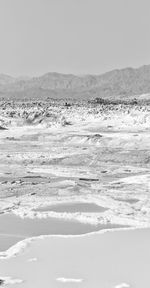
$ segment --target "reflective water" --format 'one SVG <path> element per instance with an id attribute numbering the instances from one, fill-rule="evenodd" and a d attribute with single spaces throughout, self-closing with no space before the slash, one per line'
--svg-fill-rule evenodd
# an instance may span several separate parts
<path id="1" fill-rule="evenodd" d="M 94 225 L 81 223 L 77 221 L 67 220 L 55 218 L 48 217 L 43 219 L 35 218 L 36 219 L 24 218 L 24 219 L 11 213 L 0 216 L 0 251 L 3 251 L 19 241 L 26 238 L 35 236 L 46 235 L 80 235 L 105 229 L 119 228 L 122 226 L 113 224 Z"/>
<path id="2" fill-rule="evenodd" d="M 38 208 L 34 211 L 42 212 L 51 211 L 63 213 L 65 212 L 68 213 L 74 213 L 78 212 L 85 213 L 96 213 L 103 212 L 107 210 L 109 210 L 108 209 L 101 206 L 97 205 L 94 203 L 89 203 L 77 202 L 75 203 L 72 202 L 68 203 L 62 203 L 54 205 L 51 205 L 43 207 Z"/>
<path id="3" fill-rule="evenodd" d="M 4 251 L 8 249 L 10 247 L 14 245 L 20 241 L 21 241 L 27 237 L 24 237 L 20 236 L 9 234 L 11 235 L 7 234 L 1 234 L 0 237 L 0 251 Z"/>
<path id="4" fill-rule="evenodd" d="M 129 203 L 130 204 L 134 204 L 138 202 L 140 200 L 138 199 L 133 198 L 127 199 L 119 198 L 115 198 L 115 200 L 116 200 Z"/>

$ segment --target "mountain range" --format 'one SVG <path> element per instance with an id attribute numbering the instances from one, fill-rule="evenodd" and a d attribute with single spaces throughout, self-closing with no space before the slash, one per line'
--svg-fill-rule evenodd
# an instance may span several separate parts
<path id="1" fill-rule="evenodd" d="M 79 76 L 71 74 L 64 74 L 53 72 L 55 73 L 50 72 L 39 77 L 23 77 L 15 78 L 4 74 L 0 74 L 0 98 L 18 99 L 27 98 L 34 99 L 57 98 L 57 99 L 61 98 L 88 99 L 92 99 L 98 97 L 106 99 L 107 98 L 114 99 L 118 98 L 123 100 L 128 99 L 132 97 L 140 97 L 140 95 L 146 94 L 146 95 L 150 93 L 150 65 L 145 65 L 139 68 L 132 68 L 118 69 L 99 75 L 85 75 Z"/>

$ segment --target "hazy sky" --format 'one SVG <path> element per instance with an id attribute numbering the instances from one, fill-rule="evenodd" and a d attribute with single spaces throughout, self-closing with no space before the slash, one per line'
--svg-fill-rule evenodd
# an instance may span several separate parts
<path id="1" fill-rule="evenodd" d="M 129 66 L 137 67 L 144 64 L 150 64 L 150 0 L 0 0 L 0 72 L 9 74 L 13 76 L 18 75 L 37 75 L 52 71 L 68 73 L 85 74 L 95 73 L 98 74 L 117 68 Z"/>

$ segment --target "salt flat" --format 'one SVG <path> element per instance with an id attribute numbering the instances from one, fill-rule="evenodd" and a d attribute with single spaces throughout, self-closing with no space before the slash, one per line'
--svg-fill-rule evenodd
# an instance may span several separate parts
<path id="1" fill-rule="evenodd" d="M 145 287 L 149 287 L 150 279 L 149 271 L 150 261 L 150 249 L 149 245 L 150 233 L 150 229 L 143 229 L 141 230 L 110 232 L 101 235 L 95 234 L 87 236 L 73 237 L 60 237 L 54 236 L 36 240 L 31 242 L 22 253 L 15 257 L 0 261 L 0 267 L 1 275 L 24 280 L 18 285 L 13 285 L 14 288 L 21 287 L 21 288 L 36 287 L 38 288 L 43 287 L 47 288 L 50 287 L 76 287 L 97 288 L 101 287 L 105 288 L 128 287 L 138 288 Z M 30 261 L 30 259 L 35 259 L 35 261 Z M 122 284 L 126 282 L 126 286 Z"/>
<path id="2" fill-rule="evenodd" d="M 23 279 L 22 283 L 13 285 L 24 287 L 66 287 L 100 287 L 104 288 L 129 287 L 147 287 L 150 283 L 148 276 L 149 255 L 150 201 L 149 193 L 150 183 L 149 165 L 150 161 L 150 123 L 149 108 L 145 106 L 131 105 L 108 105 L 72 104 L 69 108 L 64 104 L 42 102 L 38 105 L 28 102 L 23 104 L 19 102 L 18 104 L 10 103 L 1 103 L 0 125 L 4 128 L 0 132 L 0 221 L 5 226 L 0 229 L 1 244 L 4 245 L 4 234 L 6 238 L 5 249 L 23 239 L 48 234 L 65 234 L 65 237 L 51 236 L 34 241 L 15 257 L 11 258 L 6 257 L 15 251 L 15 247 L 3 253 L 4 258 L 0 260 L 1 273 L 0 277 L 11 277 L 11 279 Z M 85 227 L 90 227 L 86 232 L 94 232 L 100 230 L 98 227 L 112 228 L 123 227 L 138 229 L 133 231 L 111 232 L 104 234 L 98 233 L 81 237 Z M 73 237 L 68 237 L 72 232 L 62 233 L 63 226 L 56 230 L 56 222 L 66 224 L 67 220 L 71 228 L 75 224 L 82 229 Z M 42 225 L 29 225 L 32 223 L 50 223 L 51 233 L 41 229 Z M 22 220 L 28 229 L 24 235 L 21 231 Z M 86 209 L 76 209 L 77 202 Z M 47 207 L 61 207 L 66 209 L 47 209 Z M 140 274 L 141 265 L 145 265 L 145 270 Z M 90 205 L 100 208 L 92 211 Z M 66 210 L 70 202 L 73 208 Z M 37 261 L 30 261 L 30 259 L 37 259 Z M 11 221 L 7 221 L 11 215 Z M 24 245 L 25 241 L 18 245 Z"/>
<path id="3" fill-rule="evenodd" d="M 29 215 L 33 217 L 43 217 L 43 215 L 53 215 L 50 212 L 46 214 L 35 213 L 34 210 L 48 205 L 73 201 L 88 201 L 109 209 L 104 214 L 84 215 L 81 212 L 73 216 L 79 220 L 83 220 L 89 222 L 109 222 L 138 226 L 149 226 L 149 220 L 150 203 L 149 194 L 149 166 L 150 152 L 149 148 L 150 136 L 149 125 L 150 121 L 148 108 L 143 106 L 110 106 L 93 106 L 86 104 L 82 105 L 76 104 L 70 106 L 69 108 L 62 104 L 50 104 L 46 102 L 40 102 L 40 106 L 30 103 L 23 104 L 19 102 L 18 104 L 1 105 L 1 124 L 8 130 L 1 130 L 0 135 L 0 183 L 1 211 L 13 210 L 14 213 L 21 215 Z M 64 217 L 64 213 L 56 213 L 60 217 Z M 73 217 L 72 214 L 67 217 Z"/>

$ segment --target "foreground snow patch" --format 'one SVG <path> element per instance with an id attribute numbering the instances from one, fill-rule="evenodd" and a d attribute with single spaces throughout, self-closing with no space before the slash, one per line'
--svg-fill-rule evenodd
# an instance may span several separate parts
<path id="1" fill-rule="evenodd" d="M 58 278 L 56 279 L 57 281 L 65 283 L 70 282 L 79 283 L 83 281 L 83 279 L 77 279 L 69 278 L 65 278 L 61 277 L 63 278 Z"/>

